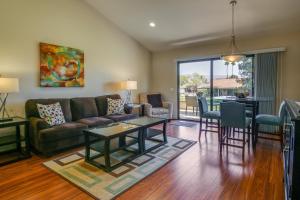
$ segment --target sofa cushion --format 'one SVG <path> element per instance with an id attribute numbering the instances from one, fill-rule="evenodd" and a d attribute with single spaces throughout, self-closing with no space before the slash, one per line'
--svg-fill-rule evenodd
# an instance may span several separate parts
<path id="1" fill-rule="evenodd" d="M 97 117 L 98 117 L 98 113 L 96 103 L 94 98 L 90 97 L 83 97 L 79 98 L 74 98 L 70 100 L 71 106 L 73 122 L 84 118 Z"/>
<path id="2" fill-rule="evenodd" d="M 111 114 L 113 115 L 109 115 L 105 116 L 105 117 L 110 119 L 116 122 L 121 121 L 132 119 L 137 118 L 137 115 L 133 114 Z"/>
<path id="3" fill-rule="evenodd" d="M 152 107 L 156 108 L 157 107 L 163 107 L 162 99 L 161 94 L 151 94 L 147 95 L 147 97 L 148 103 L 152 105 Z"/>
<path id="4" fill-rule="evenodd" d="M 124 107 L 125 101 L 122 99 L 115 99 L 107 98 L 108 106 L 107 111 L 107 115 L 116 114 L 123 114 L 124 112 Z"/>
<path id="5" fill-rule="evenodd" d="M 58 125 L 62 124 L 66 122 L 64 116 L 59 102 L 56 102 L 58 103 L 45 105 L 41 104 L 37 104 L 38 110 L 41 118 L 45 120 L 48 124 L 52 126 L 54 125 Z"/>
<path id="6" fill-rule="evenodd" d="M 121 99 L 120 95 L 118 94 L 112 94 L 114 95 L 110 95 L 100 96 L 96 97 L 95 100 L 96 103 L 99 116 L 103 116 L 107 115 L 107 98 L 114 99 Z"/>
<path id="7" fill-rule="evenodd" d="M 168 114 L 169 112 L 170 111 L 166 108 L 156 107 L 158 108 L 152 108 L 152 113 L 153 115 Z"/>
<path id="8" fill-rule="evenodd" d="M 83 135 L 83 131 L 81 130 L 88 128 L 88 126 L 84 124 L 75 122 L 69 122 L 56 126 L 54 126 L 50 128 L 44 129 L 40 131 L 39 132 L 39 141 L 42 142 L 48 142 L 60 140 L 65 138 L 76 137 Z"/>
<path id="9" fill-rule="evenodd" d="M 109 119 L 101 117 L 92 117 L 90 118 L 84 118 L 77 121 L 77 122 L 85 124 L 89 126 L 89 127 L 93 127 L 97 126 L 104 125 L 111 123 L 113 123 L 113 121 Z"/>
<path id="10" fill-rule="evenodd" d="M 26 116 L 27 118 L 34 117 L 39 118 L 40 116 L 37 108 L 37 104 L 41 104 L 46 105 L 55 103 L 59 102 L 61 106 L 66 122 L 71 122 L 72 120 L 72 116 L 70 104 L 70 100 L 68 99 L 61 99 L 57 98 L 59 99 L 32 99 L 27 101 L 25 105 Z"/>

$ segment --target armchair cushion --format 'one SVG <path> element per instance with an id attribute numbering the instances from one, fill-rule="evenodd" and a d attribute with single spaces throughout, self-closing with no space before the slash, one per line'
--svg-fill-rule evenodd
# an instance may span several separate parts
<path id="1" fill-rule="evenodd" d="M 161 94 L 148 94 L 147 97 L 148 103 L 152 105 L 152 107 L 156 108 L 157 107 L 163 107 L 162 99 Z"/>
<path id="2" fill-rule="evenodd" d="M 152 110 L 152 114 L 154 115 L 167 114 L 169 113 L 169 109 L 161 107 L 156 107 L 154 108 L 153 106 Z"/>

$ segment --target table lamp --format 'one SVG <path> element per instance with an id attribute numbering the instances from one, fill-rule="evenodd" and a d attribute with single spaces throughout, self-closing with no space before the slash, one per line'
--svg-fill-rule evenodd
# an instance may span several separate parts
<path id="1" fill-rule="evenodd" d="M 12 119 L 9 115 L 6 109 L 6 105 L 9 92 L 10 93 L 14 93 L 19 92 L 19 82 L 17 78 L 6 78 L 0 77 L 0 116 L 0 122 L 7 121 L 11 121 Z M 7 117 L 4 116 L 6 115 Z"/>
<path id="2" fill-rule="evenodd" d="M 137 81 L 136 81 L 126 80 L 128 81 L 123 81 L 121 84 L 121 88 L 127 90 L 126 103 L 128 104 L 132 104 L 132 98 L 131 95 L 132 97 L 131 93 L 132 95 L 132 90 L 136 90 L 137 88 Z"/>

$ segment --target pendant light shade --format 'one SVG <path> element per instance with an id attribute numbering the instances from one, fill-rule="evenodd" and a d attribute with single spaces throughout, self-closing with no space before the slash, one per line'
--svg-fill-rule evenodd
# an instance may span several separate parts
<path id="1" fill-rule="evenodd" d="M 232 54 L 230 55 L 225 55 L 221 57 L 221 59 L 227 62 L 231 63 L 235 63 L 241 61 L 245 58 L 245 56 L 241 54 Z"/>
<path id="2" fill-rule="evenodd" d="M 221 59 L 227 62 L 231 63 L 235 63 L 240 61 L 244 59 L 245 59 L 246 56 L 240 53 L 238 53 L 238 49 L 236 45 L 235 35 L 234 24 L 234 7 L 237 3 L 237 1 L 235 0 L 231 0 L 230 3 L 232 7 L 232 32 L 230 45 L 231 47 L 231 52 L 230 54 L 221 56 Z"/>

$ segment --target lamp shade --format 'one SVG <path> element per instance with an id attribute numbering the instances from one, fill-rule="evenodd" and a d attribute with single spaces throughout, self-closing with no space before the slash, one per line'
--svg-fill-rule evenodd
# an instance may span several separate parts
<path id="1" fill-rule="evenodd" d="M 124 81 L 121 83 L 121 87 L 122 89 L 131 90 L 136 90 L 137 88 L 137 81 L 133 81 L 127 80 L 129 81 Z"/>
<path id="2" fill-rule="evenodd" d="M 240 54 L 233 54 L 229 55 L 221 56 L 221 59 L 230 63 L 235 63 L 240 61 L 244 59 L 245 57 L 244 55 Z"/>
<path id="3" fill-rule="evenodd" d="M 19 82 L 17 78 L 1 78 L 0 76 L 0 93 L 14 93 L 19 92 Z"/>

